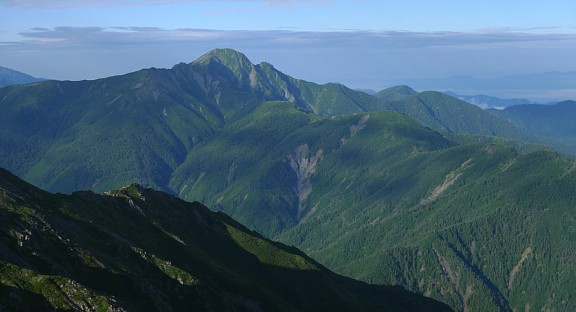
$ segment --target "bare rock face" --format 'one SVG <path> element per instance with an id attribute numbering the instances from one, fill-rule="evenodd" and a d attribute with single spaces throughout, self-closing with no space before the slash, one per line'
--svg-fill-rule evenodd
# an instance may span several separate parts
<path id="1" fill-rule="evenodd" d="M 287 162 L 296 174 L 297 178 L 296 185 L 296 191 L 299 202 L 299 213 L 302 208 L 301 204 L 312 191 L 312 186 L 310 179 L 316 170 L 318 163 L 323 159 L 323 149 L 318 150 L 312 155 L 309 150 L 308 144 L 303 144 L 299 146 L 291 153 L 287 157 Z"/>

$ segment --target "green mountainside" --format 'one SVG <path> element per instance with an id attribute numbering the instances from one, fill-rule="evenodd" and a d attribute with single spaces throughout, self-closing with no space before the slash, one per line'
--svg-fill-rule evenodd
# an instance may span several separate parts
<path id="1" fill-rule="evenodd" d="M 493 310 L 510 311 L 524 308 L 566 310 L 576 308 L 571 290 L 575 285 L 576 272 L 571 265 L 576 259 L 576 249 L 573 243 L 576 234 L 575 197 L 572 190 L 576 185 L 576 164 L 551 151 L 540 151 L 525 155 L 498 145 L 476 144 L 461 146 L 397 113 L 385 112 L 334 118 L 320 117 L 294 109 L 290 104 L 270 102 L 258 108 L 250 118 L 236 122 L 220 132 L 208 143 L 192 151 L 187 160 L 175 173 L 171 185 L 185 200 L 199 199 L 216 209 L 222 210 L 249 226 L 289 244 L 298 246 L 323 263 L 343 274 L 374 283 L 396 284 L 444 301 L 456 309 L 476 311 Z"/>
<path id="2" fill-rule="evenodd" d="M 477 311 L 493 310 L 510 311 L 530 307 L 535 310 L 547 309 L 565 311 L 573 310 L 576 306 L 573 294 L 566 290 L 575 288 L 576 273 L 572 265 L 576 259 L 574 240 L 576 234 L 574 189 L 575 184 L 574 164 L 552 153 L 544 152 L 521 156 L 490 146 L 452 148 L 406 161 L 401 172 L 392 179 L 382 175 L 363 185 L 350 187 L 336 183 L 324 197 L 330 200 L 331 206 L 313 203 L 316 211 L 297 226 L 281 234 L 281 240 L 296 244 L 311 255 L 341 273 L 375 283 L 397 284 L 447 302 L 457 309 Z M 446 175 L 435 185 L 427 176 L 440 173 Z M 333 204 L 344 201 L 344 205 Z"/>
<path id="3" fill-rule="evenodd" d="M 481 108 L 440 92 L 430 91 L 418 93 L 406 86 L 391 88 L 379 92 L 375 96 L 384 101 L 383 106 L 387 109 L 403 113 L 413 118 L 422 124 L 437 130 L 453 133 L 483 136 L 495 136 L 523 140 L 530 139 L 527 135 L 508 122 L 488 113 Z"/>
<path id="4" fill-rule="evenodd" d="M 533 105 L 523 105 L 513 106 L 503 111 L 493 110 L 486 110 L 441 92 L 428 91 L 419 93 L 406 86 L 399 86 L 382 90 L 374 95 L 380 100 L 378 110 L 386 109 L 403 113 L 422 124 L 442 133 L 461 143 L 468 143 L 473 142 L 480 143 L 493 142 L 501 145 L 505 145 L 524 153 L 541 149 L 551 148 L 568 155 L 576 155 L 576 144 L 574 144 L 573 127 L 570 117 L 574 117 L 574 111 L 567 112 L 566 116 L 560 117 L 555 125 L 549 126 L 555 122 L 546 118 L 552 117 L 541 117 L 537 113 L 526 119 L 527 115 L 515 112 L 524 111 L 523 107 L 533 107 Z M 568 103 L 560 106 L 564 109 L 572 109 Z M 542 105 L 534 105 L 542 110 L 547 109 Z M 553 130 L 541 130 L 543 128 L 557 127 Z M 570 123 L 565 127 L 561 126 Z"/>
<path id="5" fill-rule="evenodd" d="M 91 81 L 68 82 L 50 81 L 33 85 L 7 87 L 0 91 L 0 109 L 4 112 L 0 116 L 0 164 L 32 183 L 53 191 L 69 193 L 79 189 L 107 190 L 138 181 L 144 185 L 166 190 L 171 172 L 184 160 L 191 149 L 230 122 L 248 113 L 264 101 L 271 100 L 290 101 L 300 109 L 321 114 L 346 114 L 364 111 L 375 99 L 369 95 L 351 90 L 337 84 L 319 85 L 290 78 L 268 64 L 252 65 L 245 56 L 234 50 L 213 50 L 191 64 L 179 64 L 170 69 L 148 69 L 124 75 Z"/>
<path id="6" fill-rule="evenodd" d="M 26 84 L 38 82 L 45 80 L 46 79 L 36 78 L 34 77 L 12 69 L 0 66 L 0 88 L 7 86 L 13 85 Z"/>
<path id="7" fill-rule="evenodd" d="M 502 110 L 490 110 L 490 112 L 507 120 L 514 124 L 520 129 L 534 136 L 542 137 L 555 140 L 570 146 L 576 146 L 576 108 L 576 101 L 566 101 L 551 105 L 528 104 L 512 106 Z"/>
<path id="8" fill-rule="evenodd" d="M 530 139 L 512 125 L 472 105 L 437 92 L 417 93 L 404 85 L 379 92 L 376 97 L 335 84 L 318 85 L 286 76 L 268 63 L 254 65 L 241 53 L 228 49 L 216 49 L 189 64 L 179 64 L 170 69 L 147 69 L 125 75 L 90 81 L 49 81 L 33 85 L 14 86 L 0 89 L 0 164 L 30 182 L 52 191 L 69 193 L 79 189 L 108 190 L 137 181 L 144 185 L 168 191 L 172 173 L 182 164 L 193 148 L 230 123 L 241 118 L 266 101 L 288 101 L 301 110 L 308 111 L 320 116 L 339 116 L 372 111 L 394 110 L 406 114 L 426 126 L 449 133 L 477 136 L 495 136 L 518 140 Z"/>
<path id="9" fill-rule="evenodd" d="M 373 283 L 398 285 L 444 302 L 455 309 L 465 311 L 575 310 L 574 284 L 576 280 L 575 211 L 576 163 L 538 145 L 547 143 L 510 122 L 463 101 L 438 92 L 417 92 L 405 86 L 384 90 L 373 96 L 335 84 L 320 85 L 288 77 L 267 63 L 255 65 L 235 50 L 214 50 L 189 64 L 179 64 L 170 69 L 151 69 L 94 81 L 70 82 L 49 81 L 32 86 L 7 87 L 0 90 L 0 164 L 32 183 L 52 191 L 69 193 L 77 189 L 110 190 L 135 182 L 171 193 L 189 201 L 201 201 L 214 210 L 220 210 L 266 236 L 296 246 L 339 273 Z"/>
<path id="10" fill-rule="evenodd" d="M 0 168 L 0 311 L 45 310 L 112 311 L 369 311 L 450 311 L 447 306 L 395 287 L 369 285 L 336 275 L 294 248 L 270 241 L 247 229 L 224 214 L 212 212 L 198 203 L 188 203 L 163 193 L 133 185 L 100 195 L 85 191 L 67 195 L 54 195 L 37 189 Z"/>
<path id="11" fill-rule="evenodd" d="M 339 160 L 336 167 L 331 168 L 331 174 L 350 183 L 364 181 L 355 168 L 360 165 L 377 167 L 381 163 L 389 164 L 400 160 L 407 155 L 413 155 L 425 150 L 454 146 L 456 144 L 428 129 L 422 128 L 412 120 L 400 114 L 392 112 L 368 114 L 335 118 L 326 118 L 297 110 L 288 102 L 268 102 L 257 109 L 248 117 L 231 124 L 217 134 L 208 142 L 190 152 L 186 161 L 174 172 L 171 187 L 184 199 L 202 201 L 217 209 L 222 209 L 241 222 L 253 226 L 267 235 L 272 236 L 287 228 L 296 225 L 311 209 L 309 196 L 317 193 L 316 185 L 311 183 L 319 164 Z M 318 192 L 325 195 L 333 182 L 328 182 Z M 365 150 L 376 145 L 380 150 Z"/>

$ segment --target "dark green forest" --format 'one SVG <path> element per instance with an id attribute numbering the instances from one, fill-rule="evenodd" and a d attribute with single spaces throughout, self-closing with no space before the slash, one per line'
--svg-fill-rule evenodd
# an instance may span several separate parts
<path id="1" fill-rule="evenodd" d="M 576 217 L 575 212 L 576 163 L 569 130 L 543 126 L 545 122 L 559 123 L 556 117 L 532 123 L 505 111 L 491 112 L 439 92 L 417 92 L 404 85 L 380 91 L 373 96 L 336 84 L 320 85 L 287 76 L 268 63 L 252 64 L 244 55 L 231 49 L 213 50 L 192 63 L 175 65 L 172 69 L 149 69 L 99 80 L 75 82 L 48 81 L 34 85 L 13 86 L 0 89 L 0 164 L 26 181 L 51 192 L 72 193 L 78 190 L 107 191 L 135 183 L 163 191 L 190 202 L 201 202 L 212 210 L 224 212 L 251 230 L 299 249 L 335 272 L 373 284 L 394 285 L 444 302 L 457 311 L 575 310 Z M 542 125 L 540 132 L 525 125 Z"/>

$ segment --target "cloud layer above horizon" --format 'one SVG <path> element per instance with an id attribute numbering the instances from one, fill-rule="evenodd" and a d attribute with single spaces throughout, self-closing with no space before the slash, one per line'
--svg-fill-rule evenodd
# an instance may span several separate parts
<path id="1" fill-rule="evenodd" d="M 551 4 L 488 0 L 481 3 L 465 3 L 455 0 L 436 3 L 411 0 L 389 3 L 373 0 L 136 0 L 0 0 L 0 20 L 7 21 L 0 26 L 0 66 L 5 66 L 40 77 L 77 80 L 111 76 L 150 67 L 168 68 L 180 62 L 190 62 L 214 48 L 233 48 L 245 54 L 255 63 L 267 61 L 291 76 L 320 83 L 339 82 L 355 88 L 369 88 L 378 89 L 412 79 L 431 77 L 467 76 L 490 78 L 507 75 L 539 73 L 553 71 L 576 71 L 576 29 L 569 12 L 575 5 L 567 0 L 559 0 Z M 541 13 L 544 8 L 556 14 L 553 20 Z"/>
<path id="2" fill-rule="evenodd" d="M 244 53 L 255 62 L 268 61 L 290 74 L 322 82 L 338 80 L 349 83 L 354 79 L 384 83 L 391 80 L 441 76 L 468 75 L 473 72 L 478 76 L 492 76 L 549 71 L 576 70 L 573 60 L 573 53 L 576 49 L 576 34 L 552 33 L 541 34 L 509 29 L 475 32 L 419 32 L 397 31 L 340 31 L 324 32 L 279 30 L 257 31 L 193 29 L 166 29 L 155 27 L 66 27 L 44 28 L 37 27 L 21 33 L 23 41 L 1 42 L 0 56 L 8 66 L 20 62 L 24 57 L 28 60 L 50 60 L 55 65 L 43 64 L 44 72 L 39 74 L 62 79 L 88 79 L 126 72 L 152 66 L 169 67 L 179 62 L 190 62 L 202 54 L 214 48 L 227 47 L 236 49 Z"/>

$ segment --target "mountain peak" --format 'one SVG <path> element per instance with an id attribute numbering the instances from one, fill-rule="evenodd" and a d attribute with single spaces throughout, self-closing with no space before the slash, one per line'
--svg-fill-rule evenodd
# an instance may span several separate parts
<path id="1" fill-rule="evenodd" d="M 212 71 L 223 73 L 230 71 L 240 84 L 236 85 L 240 88 L 252 85 L 254 81 L 255 67 L 245 55 L 235 50 L 227 48 L 228 49 L 215 49 L 205 54 L 192 63 L 194 65 L 199 65 L 208 68 Z"/>
<path id="2" fill-rule="evenodd" d="M 405 85 L 398 85 L 400 86 L 396 86 L 385 89 L 376 93 L 375 96 L 381 99 L 388 100 L 398 100 L 400 99 L 419 94 L 415 90 Z"/>
<path id="3" fill-rule="evenodd" d="M 216 62 L 230 68 L 244 67 L 247 66 L 251 67 L 253 65 L 247 57 L 243 54 L 233 49 L 227 48 L 218 48 L 212 50 L 198 58 L 194 63 L 204 64 L 206 65 L 212 62 Z"/>

